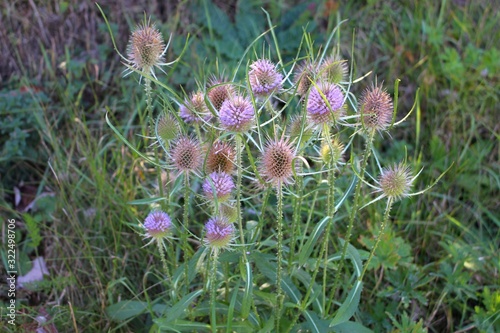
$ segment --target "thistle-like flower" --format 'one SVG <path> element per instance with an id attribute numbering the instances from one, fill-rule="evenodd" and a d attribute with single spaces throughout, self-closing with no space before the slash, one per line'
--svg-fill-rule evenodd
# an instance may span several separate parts
<path id="1" fill-rule="evenodd" d="M 234 147 L 227 142 L 219 141 L 214 142 L 209 151 L 206 161 L 206 173 L 219 172 L 223 172 L 227 174 L 231 174 L 234 172 L 235 166 L 234 162 L 236 157 L 236 152 Z"/>
<path id="2" fill-rule="evenodd" d="M 255 115 L 254 110 L 252 103 L 249 99 L 244 97 L 240 95 L 236 95 L 228 99 L 223 102 L 219 112 L 219 117 L 221 125 L 227 130 L 239 133 L 244 132 L 250 129 L 253 123 Z"/>
<path id="3" fill-rule="evenodd" d="M 169 235 L 173 226 L 170 218 L 168 214 L 160 210 L 154 210 L 148 215 L 144 221 L 143 225 L 142 225 L 146 232 L 145 237 L 148 238 L 152 238 L 152 240 L 161 240 Z"/>
<path id="4" fill-rule="evenodd" d="M 343 115 L 344 95 L 341 89 L 336 85 L 331 83 L 323 82 L 318 85 L 311 88 L 307 102 L 307 108 L 308 115 L 311 121 L 316 124 L 322 124 L 330 121 L 331 120 L 337 121 Z"/>
<path id="5" fill-rule="evenodd" d="M 365 90 L 362 97 L 360 105 L 361 119 L 363 126 L 366 130 L 374 130 L 381 131 L 386 129 L 391 125 L 393 112 L 393 106 L 391 97 L 381 86 L 373 85 Z"/>
<path id="6" fill-rule="evenodd" d="M 170 157 L 173 167 L 177 170 L 182 173 L 196 172 L 201 166 L 203 161 L 203 155 L 202 149 L 199 143 L 196 139 L 190 137 L 184 136 L 180 136 L 174 143 L 170 151 Z"/>
<path id="7" fill-rule="evenodd" d="M 260 159 L 260 172 L 265 181 L 277 187 L 291 183 L 294 170 L 294 165 L 295 153 L 291 145 L 287 140 L 282 138 L 282 139 L 269 141 L 265 147 L 262 155 Z"/>
<path id="8" fill-rule="evenodd" d="M 310 61 L 305 61 L 300 65 L 298 66 L 294 77 L 294 81 L 297 88 L 296 92 L 300 96 L 305 96 L 309 90 L 312 84 L 315 80 L 317 71 L 316 66 Z"/>
<path id="9" fill-rule="evenodd" d="M 319 68 L 319 72 L 321 76 L 321 78 L 327 82 L 335 84 L 339 84 L 340 82 L 345 80 L 347 72 L 347 61 L 339 59 L 335 56 L 331 56 L 326 58 Z"/>
<path id="10" fill-rule="evenodd" d="M 342 142 L 336 137 L 329 143 L 325 141 L 321 147 L 320 154 L 323 162 L 327 164 L 333 162 L 334 166 L 335 165 L 342 161 L 342 155 L 344 150 L 344 146 Z"/>
<path id="11" fill-rule="evenodd" d="M 205 229 L 206 233 L 204 241 L 205 245 L 211 249 L 213 253 L 218 253 L 220 250 L 229 248 L 234 239 L 235 235 L 235 229 L 233 224 L 228 221 L 225 217 L 214 217 L 209 219 L 205 225 Z"/>
<path id="12" fill-rule="evenodd" d="M 232 85 L 226 82 L 225 78 L 219 78 L 213 75 L 208 82 L 207 93 L 208 98 L 217 112 L 222 108 L 222 104 L 234 94 L 234 90 Z"/>
<path id="13" fill-rule="evenodd" d="M 175 62 L 165 63 L 164 55 L 166 52 L 170 43 L 170 38 L 166 46 L 162 36 L 158 29 L 148 20 L 137 26 L 133 31 L 131 35 L 127 49 L 127 58 L 122 57 L 131 68 L 125 69 L 125 77 L 135 70 L 137 70 L 143 73 L 148 73 L 156 78 L 154 70 L 155 67 L 163 71 L 160 66 L 168 66 Z"/>
<path id="14" fill-rule="evenodd" d="M 199 91 L 190 95 L 190 99 L 185 99 L 184 103 L 180 106 L 179 110 L 179 114 L 182 119 L 187 123 L 191 122 L 198 123 L 203 121 L 209 121 L 212 117 L 212 116 L 205 102 L 203 92 Z"/>
<path id="15" fill-rule="evenodd" d="M 180 130 L 179 125 L 177 121 L 174 117 L 169 114 L 166 114 L 159 117 L 156 124 L 156 133 L 157 139 L 161 140 L 164 142 L 168 142 L 176 138 Z"/>
<path id="16" fill-rule="evenodd" d="M 235 186 L 231 176 L 225 173 L 221 172 L 213 172 L 206 178 L 202 186 L 204 194 L 208 199 L 212 199 L 217 198 L 217 202 L 224 202 L 228 200 L 230 196 L 231 192 Z"/>
<path id="17" fill-rule="evenodd" d="M 274 92 L 279 90 L 282 86 L 283 79 L 283 75 L 276 70 L 276 66 L 269 60 L 265 59 L 260 59 L 250 64 L 250 70 L 248 74 L 249 82 L 252 90 L 255 95 L 263 97 L 267 96 Z"/>

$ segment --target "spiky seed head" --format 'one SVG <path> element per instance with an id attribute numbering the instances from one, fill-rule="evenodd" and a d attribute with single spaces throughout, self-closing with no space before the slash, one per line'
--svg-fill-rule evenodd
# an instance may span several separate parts
<path id="1" fill-rule="evenodd" d="M 260 172 L 265 181 L 276 187 L 291 183 L 294 170 L 294 163 L 295 153 L 290 143 L 285 139 L 281 139 L 269 141 L 265 147 L 260 160 Z"/>
<path id="2" fill-rule="evenodd" d="M 276 70 L 276 66 L 268 59 L 260 59 L 250 64 L 250 70 L 248 74 L 249 82 L 252 90 L 255 95 L 260 96 L 267 96 L 274 92 L 279 90 L 282 86 L 283 79 L 283 75 Z"/>
<path id="3" fill-rule="evenodd" d="M 231 244 L 235 236 L 235 230 L 234 225 L 227 220 L 227 218 L 220 216 L 210 218 L 205 225 L 205 231 L 206 233 L 204 241 L 205 245 L 210 248 L 214 252 L 218 252 L 222 249 L 228 248 Z"/>
<path id="4" fill-rule="evenodd" d="M 329 83 L 338 84 L 346 79 L 347 71 L 347 60 L 342 60 L 335 56 L 331 56 L 326 58 L 322 64 L 319 69 L 320 74 L 322 79 Z"/>
<path id="5" fill-rule="evenodd" d="M 238 216 L 238 212 L 236 208 L 233 204 L 227 202 L 220 205 L 219 210 L 220 215 L 226 218 L 229 222 L 233 223 L 237 221 Z"/>
<path id="6" fill-rule="evenodd" d="M 232 85 L 226 82 L 225 78 L 219 78 L 213 75 L 208 82 L 207 92 L 208 98 L 212 104 L 216 111 L 219 111 L 222 106 L 223 102 L 230 98 L 234 93 L 234 89 Z"/>
<path id="7" fill-rule="evenodd" d="M 127 49 L 128 61 L 134 68 L 145 73 L 150 73 L 154 74 L 153 68 L 161 66 L 164 61 L 163 56 L 166 48 L 163 37 L 153 24 L 149 20 L 139 25 L 134 30 L 131 35 Z"/>
<path id="8" fill-rule="evenodd" d="M 168 214 L 160 210 L 151 211 L 144 221 L 143 226 L 146 232 L 146 237 L 150 237 L 154 239 L 160 239 L 164 238 L 169 235 L 173 226 L 170 218 Z"/>
<path id="9" fill-rule="evenodd" d="M 297 68 L 294 75 L 294 82 L 297 88 L 296 92 L 300 96 L 305 96 L 309 90 L 312 84 L 316 79 L 317 69 L 314 63 L 308 60 L 307 60 L 300 64 Z"/>
<path id="10" fill-rule="evenodd" d="M 203 92 L 199 91 L 191 94 L 189 99 L 186 98 L 184 102 L 179 109 L 179 114 L 182 119 L 187 123 L 193 122 L 198 123 L 203 121 L 209 121 L 212 116 L 205 102 Z"/>
<path id="11" fill-rule="evenodd" d="M 411 168 L 404 163 L 400 163 L 383 169 L 379 178 L 380 189 L 384 196 L 396 200 L 407 197 L 410 193 L 413 181 L 410 169 Z"/>
<path id="12" fill-rule="evenodd" d="M 233 132 L 245 132 L 250 129 L 253 123 L 255 115 L 254 110 L 252 103 L 249 99 L 244 97 L 240 95 L 236 95 L 224 101 L 220 109 L 219 113 L 219 117 L 221 125 L 227 130 Z"/>
<path id="13" fill-rule="evenodd" d="M 338 162 L 342 162 L 342 155 L 344 148 L 344 146 L 342 142 L 336 137 L 331 141 L 330 145 L 326 142 L 323 143 L 320 152 L 321 157 L 324 163 L 328 164 L 332 162 L 335 166 Z"/>
<path id="14" fill-rule="evenodd" d="M 362 96 L 360 108 L 361 112 L 361 117 L 364 128 L 368 130 L 377 130 L 379 131 L 387 129 L 392 123 L 393 105 L 390 95 L 384 90 L 382 86 L 373 85 L 365 90 Z"/>
<path id="15" fill-rule="evenodd" d="M 341 89 L 337 85 L 326 82 L 321 82 L 316 86 L 312 87 L 308 97 L 306 109 L 309 117 L 312 122 L 316 124 L 322 124 L 331 120 L 337 121 L 344 113 L 344 95 Z"/>
<path id="16" fill-rule="evenodd" d="M 205 195 L 208 199 L 212 199 L 217 198 L 217 202 L 224 202 L 228 200 L 230 196 L 231 192 L 235 186 L 231 176 L 225 173 L 221 172 L 213 172 L 206 178 L 202 186 L 203 191 Z"/>
<path id="17" fill-rule="evenodd" d="M 176 118 L 169 114 L 164 114 L 158 118 L 156 127 L 156 131 L 157 139 L 161 140 L 164 142 L 168 142 L 176 138 L 180 131 L 180 128 Z"/>
<path id="18" fill-rule="evenodd" d="M 311 139 L 314 133 L 312 128 L 305 120 L 301 115 L 297 115 L 292 118 L 289 129 L 289 133 L 292 140 L 301 138 L 301 143 L 306 142 Z"/>
<path id="19" fill-rule="evenodd" d="M 171 159 L 173 167 L 178 171 L 188 173 L 197 171 L 201 167 L 203 160 L 203 155 L 202 149 L 199 143 L 196 139 L 190 137 L 184 136 L 180 136 L 174 143 L 171 149 L 170 154 Z"/>
<path id="20" fill-rule="evenodd" d="M 206 161 L 206 173 L 219 172 L 223 172 L 227 174 L 233 174 L 235 167 L 234 163 L 236 155 L 235 149 L 232 145 L 227 142 L 219 141 L 215 141 L 209 151 Z"/>

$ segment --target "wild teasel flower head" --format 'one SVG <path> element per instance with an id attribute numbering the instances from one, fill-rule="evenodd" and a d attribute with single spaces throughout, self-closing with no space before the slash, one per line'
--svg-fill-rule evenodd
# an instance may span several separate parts
<path id="1" fill-rule="evenodd" d="M 372 85 L 372 87 L 366 89 L 363 94 L 360 105 L 361 119 L 364 128 L 368 130 L 376 130 L 381 131 L 386 129 L 392 124 L 393 106 L 391 96 L 381 87 L 383 86 Z"/>
<path id="2" fill-rule="evenodd" d="M 211 147 L 207 156 L 205 170 L 207 173 L 218 172 L 223 172 L 229 174 L 233 174 L 235 167 L 234 163 L 236 156 L 236 152 L 234 147 L 227 142 L 219 141 L 215 141 Z"/>
<path id="3" fill-rule="evenodd" d="M 250 70 L 248 74 L 249 81 L 251 88 L 253 92 L 256 96 L 267 96 L 278 90 L 282 87 L 283 79 L 283 75 L 276 70 L 276 66 L 269 60 L 265 59 L 260 59 L 250 64 Z"/>
<path id="4" fill-rule="evenodd" d="M 228 131 L 240 133 L 248 131 L 251 127 L 255 116 L 254 109 L 251 100 L 240 95 L 235 95 L 224 101 L 219 112 L 219 120 L 224 129 L 228 130 Z"/>
<path id="5" fill-rule="evenodd" d="M 176 138 L 180 131 L 180 128 L 176 118 L 175 118 L 169 114 L 166 114 L 159 117 L 157 121 L 156 128 L 156 133 L 157 139 L 161 140 L 164 142 L 168 142 Z"/>
<path id="6" fill-rule="evenodd" d="M 312 87 L 308 97 L 306 109 L 310 120 L 316 124 L 322 124 L 328 122 L 332 119 L 336 121 L 342 116 L 344 112 L 343 108 L 344 104 L 344 95 L 341 89 L 335 84 L 325 82 L 321 82 L 316 86 Z"/>
<path id="7" fill-rule="evenodd" d="M 294 173 L 295 153 L 293 148 L 288 140 L 282 138 L 278 140 L 270 140 L 265 147 L 262 155 L 260 159 L 260 173 L 265 181 L 277 187 L 291 183 L 293 174 Z"/>
<path id="8" fill-rule="evenodd" d="M 347 65 L 347 61 L 339 59 L 335 56 L 330 56 L 324 60 L 319 69 L 320 77 L 327 82 L 337 84 L 345 80 L 348 70 Z"/>
<path id="9" fill-rule="evenodd" d="M 158 29 L 149 20 L 139 25 L 134 30 L 131 35 L 127 49 L 128 63 L 135 69 L 144 73 L 148 73 L 154 76 L 154 68 L 156 67 L 160 69 L 162 65 L 170 65 L 165 63 L 164 62 L 164 54 L 168 46 L 165 45 L 164 40 Z M 126 75 L 130 74 L 133 70 L 129 70 Z"/>
<path id="10" fill-rule="evenodd" d="M 199 143 L 196 139 L 189 137 L 185 136 L 181 136 L 174 142 L 172 147 L 170 151 L 170 157 L 172 164 L 173 168 L 177 170 L 182 173 L 196 172 L 201 166 L 203 161 L 203 152 L 201 147 Z"/>
<path id="11" fill-rule="evenodd" d="M 212 116 L 205 102 L 203 92 L 199 91 L 191 94 L 189 99 L 186 98 L 184 102 L 179 109 L 179 114 L 182 119 L 187 123 L 193 122 L 198 123 L 202 122 L 203 120 L 208 121 L 212 118 Z"/>
<path id="12" fill-rule="evenodd" d="M 217 198 L 218 202 L 224 202 L 228 200 L 230 196 L 231 192 L 235 186 L 233 180 L 231 176 L 225 173 L 221 172 L 213 172 L 206 178 L 202 186 L 203 191 L 205 195 L 208 199 L 212 199 Z"/>
<path id="13" fill-rule="evenodd" d="M 148 215 L 144 221 L 143 226 L 146 232 L 145 237 L 159 240 L 164 238 L 168 236 L 171 232 L 173 225 L 170 218 L 168 214 L 160 210 L 154 210 Z"/>
<path id="14" fill-rule="evenodd" d="M 222 108 L 222 104 L 234 94 L 234 90 L 232 85 L 226 82 L 225 78 L 219 78 L 213 75 L 208 82 L 207 92 L 208 98 L 217 112 Z"/>
<path id="15" fill-rule="evenodd" d="M 344 146 L 342 142 L 336 136 L 330 143 L 324 142 L 321 147 L 320 154 L 323 161 L 326 164 L 333 162 L 334 166 L 335 165 L 342 161 L 342 157 Z"/>
<path id="16" fill-rule="evenodd" d="M 212 252 L 218 253 L 220 250 L 229 248 L 234 239 L 235 235 L 235 229 L 233 224 L 228 221 L 226 217 L 211 217 L 205 225 L 205 233 L 206 231 L 204 242 L 207 247 L 211 248 Z"/>
<path id="17" fill-rule="evenodd" d="M 305 60 L 302 64 L 298 66 L 294 76 L 294 82 L 297 87 L 296 93 L 300 96 L 305 96 L 309 90 L 312 84 L 316 80 L 316 76 L 317 70 L 315 64 L 308 60 Z"/>
<path id="18" fill-rule="evenodd" d="M 391 199 L 395 201 L 409 196 L 411 188 L 413 184 L 414 179 L 411 173 L 410 167 L 404 163 L 400 163 L 383 169 L 381 173 L 379 178 L 378 183 L 380 187 L 378 191 L 382 192 L 382 195 Z"/>

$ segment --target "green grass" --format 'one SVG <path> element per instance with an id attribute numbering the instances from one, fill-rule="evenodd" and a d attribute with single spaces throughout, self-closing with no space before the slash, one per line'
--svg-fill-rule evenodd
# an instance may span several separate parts
<path id="1" fill-rule="evenodd" d="M 421 189 L 430 184 L 453 163 L 453 167 L 429 193 L 395 204 L 389 225 L 367 275 L 355 319 L 376 332 L 448 332 L 465 331 L 494 332 L 500 330 L 499 269 L 498 245 L 500 241 L 498 207 L 500 183 L 498 108 L 500 92 L 498 56 L 499 14 L 489 1 L 468 2 L 464 5 L 454 1 L 421 1 L 417 5 L 370 1 L 348 4 L 330 12 L 322 5 L 284 4 L 282 16 L 278 6 L 265 5 L 272 18 L 285 61 L 291 60 L 305 24 L 319 47 L 340 18 L 350 20 L 340 28 L 341 53 L 354 65 L 355 77 L 370 71 L 391 90 L 394 79 L 400 78 L 399 117 L 411 108 L 416 90 L 420 87 L 419 109 L 403 126 L 375 144 L 384 162 L 398 161 L 406 154 L 417 169 L 424 168 L 415 188 Z M 5 59 L 13 65 L 2 67 L 2 109 L 1 207 L 2 219 L 16 218 L 19 259 L 23 274 L 30 268 L 29 261 L 39 255 L 45 256 L 50 274 L 34 291 L 19 291 L 18 300 L 23 312 L 16 320 L 28 326 L 44 307 L 59 331 L 99 332 L 104 331 L 138 332 L 151 324 L 150 307 L 144 315 L 127 317 L 126 313 L 106 314 L 108 307 L 126 299 L 141 302 L 169 294 L 162 285 L 162 269 L 157 256 L 135 231 L 150 209 L 145 205 L 132 205 L 127 202 L 155 196 L 156 171 L 117 138 L 104 119 L 108 106 L 110 121 L 141 151 L 148 151 L 139 135 L 146 125 L 138 120 L 146 102 L 136 76 L 121 78 L 121 67 L 97 8 L 90 5 L 85 13 L 88 20 L 77 20 L 85 27 L 70 39 L 59 30 L 52 36 L 57 43 L 55 51 L 44 37 L 30 45 L 15 45 Z M 231 71 L 250 42 L 268 27 L 258 1 L 234 7 L 213 7 L 202 2 L 166 7 L 170 14 L 167 21 L 158 7 L 145 10 L 160 22 L 163 34 L 174 32 L 174 44 L 167 56 L 172 59 L 181 52 L 187 33 L 191 33 L 189 50 L 167 77 L 161 73 L 159 78 L 180 93 L 179 85 L 189 92 L 210 73 Z M 350 240 L 365 259 L 372 246 L 382 214 L 382 203 L 364 208 Z M 143 8 L 134 7 L 128 12 L 104 8 L 114 30 L 121 53 L 125 49 L 129 28 L 143 17 Z M 24 8 L 2 5 L 2 22 L 8 22 L 2 42 L 11 44 L 20 33 L 19 25 Z M 263 217 L 254 219 L 265 241 L 260 250 L 269 252 L 268 242 L 274 242 L 274 225 L 262 225 L 264 217 L 275 220 L 274 195 Z M 40 197 L 35 207 L 24 215 L 14 205 L 14 187 L 20 187 L 22 196 Z M 60 17 L 78 18 L 78 4 L 70 2 L 67 8 L 50 9 Z M 339 211 L 335 233 L 345 238 L 347 211 Z M 314 207 L 327 190 L 322 188 L 316 198 L 314 192 L 304 198 L 305 207 Z M 311 268 L 320 253 L 317 247 L 304 265 Z M 266 281 L 265 274 L 255 275 L 256 286 Z M 190 207 L 192 216 L 206 216 L 195 207 Z M 358 94 L 365 87 L 366 81 L 353 87 Z M 292 206 L 285 206 L 284 216 L 293 214 Z M 262 209 L 259 202 L 250 201 L 251 208 Z M 21 181 L 35 189 L 29 191 L 20 186 Z M 319 213 L 308 208 L 303 215 L 314 215 Z M 179 249 L 172 248 L 177 259 L 182 257 Z M 36 41 L 32 27 L 27 36 Z M 220 260 L 235 261 L 229 254 Z M 0 327 L 15 331 L 2 321 Z M 184 199 L 173 198 L 180 206 Z M 0 301 L 7 300 L 2 291 Z M 31 54 L 40 55 L 36 62 Z M 257 55 L 263 44 L 257 44 Z M 25 92 L 23 87 L 36 87 Z"/>

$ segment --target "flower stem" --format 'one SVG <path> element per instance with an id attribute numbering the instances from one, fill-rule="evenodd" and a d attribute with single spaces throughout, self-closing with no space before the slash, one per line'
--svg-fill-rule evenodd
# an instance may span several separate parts
<path id="1" fill-rule="evenodd" d="M 382 222 L 381 223 L 379 232 L 377 236 L 376 241 L 365 264 L 362 272 L 358 280 L 361 281 L 364 276 L 373 257 L 380 241 L 385 231 L 386 226 L 389 219 L 390 213 L 392 206 L 393 202 L 392 198 L 388 198 L 387 203 Z"/>
<path id="2" fill-rule="evenodd" d="M 283 200 L 282 185 L 279 183 L 276 189 L 277 193 L 277 219 L 278 237 L 277 260 L 277 288 L 276 303 L 277 301 L 275 317 L 276 332 L 279 332 L 281 311 L 284 297 L 281 285 L 282 277 L 283 246 Z"/>
<path id="3" fill-rule="evenodd" d="M 166 276 L 166 280 L 170 281 L 171 279 L 170 273 L 168 267 L 164 249 L 163 246 L 164 246 L 162 241 L 158 240 L 157 243 L 158 249 L 162 263 L 164 272 Z"/>
<path id="4" fill-rule="evenodd" d="M 216 290 L 217 285 L 216 281 L 217 271 L 217 258 L 218 254 L 217 251 L 213 251 L 212 256 L 212 264 L 210 276 L 210 306 L 211 326 L 212 332 L 215 333 L 217 332 L 216 317 Z"/>
<path id="5" fill-rule="evenodd" d="M 184 273 L 186 281 L 185 280 L 186 286 L 186 294 L 188 293 L 189 283 L 189 265 L 188 265 L 190 257 L 188 242 L 189 222 L 189 177 L 188 173 L 184 173 L 184 204 L 183 221 L 183 225 L 185 230 L 182 234 L 182 242 L 184 257 Z"/>

